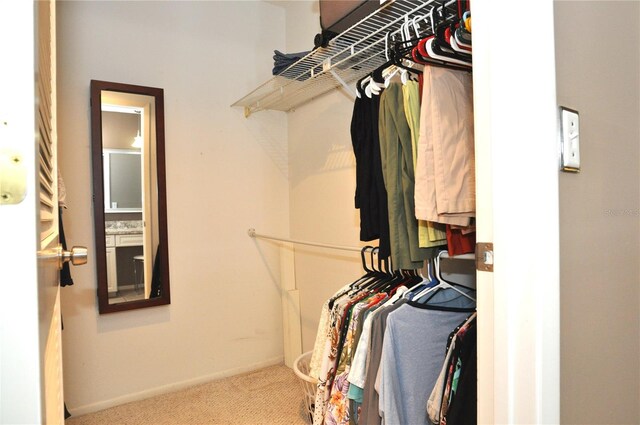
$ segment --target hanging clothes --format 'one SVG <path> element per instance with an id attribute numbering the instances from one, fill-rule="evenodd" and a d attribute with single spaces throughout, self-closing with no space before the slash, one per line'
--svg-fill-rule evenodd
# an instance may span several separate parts
<path id="1" fill-rule="evenodd" d="M 420 83 L 415 81 L 408 81 L 402 85 L 404 105 L 404 111 L 411 133 L 412 152 L 414 176 L 414 193 L 415 191 L 415 170 L 417 163 L 417 154 L 419 138 L 420 122 L 420 105 L 421 99 Z M 418 220 L 418 238 L 420 247 L 431 247 L 443 245 L 447 243 L 446 238 L 445 225 L 424 220 Z"/>
<path id="2" fill-rule="evenodd" d="M 415 216 L 414 195 L 414 170 L 413 151 L 411 133 L 404 111 L 404 104 L 402 88 L 399 83 L 392 83 L 380 96 L 379 136 L 383 175 L 387 195 L 390 230 L 391 254 L 396 269 L 420 269 L 423 265 L 423 261 L 433 257 L 438 253 L 436 248 L 419 248 L 418 223 Z"/>
<path id="3" fill-rule="evenodd" d="M 455 228 L 450 225 L 447 225 L 446 230 L 446 234 L 448 250 L 448 254 L 451 256 L 466 254 L 475 252 L 476 238 L 475 228 L 470 229 L 470 231 L 465 231 L 467 229 Z"/>
<path id="4" fill-rule="evenodd" d="M 325 337 L 319 341 L 322 353 L 315 399 L 315 406 L 312 424 L 319 425 L 324 423 L 335 379 L 338 373 L 343 372 L 347 356 L 343 357 L 342 355 L 347 337 L 348 326 L 352 309 L 356 304 L 372 294 L 362 289 L 361 291 L 349 291 L 345 293 L 340 292 L 335 295 L 330 303 L 329 325 Z M 360 279 L 349 286 L 357 287 L 356 283 L 363 283 L 371 279 Z"/>
<path id="5" fill-rule="evenodd" d="M 321 325 L 318 332 L 323 332 L 323 337 L 317 337 L 311 362 L 318 364 L 318 382 L 316 391 L 313 423 L 317 425 L 325 423 L 336 424 L 350 423 L 354 414 L 348 394 L 350 384 L 347 379 L 357 345 L 363 331 L 359 326 L 366 311 L 372 311 L 393 292 L 403 285 L 411 286 L 422 279 L 414 275 L 402 276 L 376 270 L 371 270 L 365 267 L 367 273 L 359 279 L 338 291 L 324 304 L 323 309 L 328 316 L 328 326 Z"/>
<path id="6" fill-rule="evenodd" d="M 465 227 L 469 225 L 471 217 L 475 217 L 475 167 L 474 152 L 472 84 L 469 72 L 427 66 L 424 68 L 423 101 L 421 110 L 420 133 L 418 148 L 418 161 L 416 167 L 416 189 L 415 194 L 416 216 L 421 219 Z"/>
<path id="7" fill-rule="evenodd" d="M 341 345 L 343 341 L 342 334 L 342 328 L 346 318 L 346 314 L 348 310 L 359 298 L 353 298 L 345 297 L 335 302 L 331 311 L 330 318 L 330 324 L 323 346 L 322 362 L 319 374 L 315 400 L 315 406 L 313 420 L 313 425 L 318 425 L 323 424 L 334 378 L 338 359 L 340 358 Z"/>
<path id="8" fill-rule="evenodd" d="M 368 97 L 363 94 L 355 100 L 351 124 L 351 132 L 352 144 L 356 161 L 356 182 L 355 205 L 360 214 L 360 241 L 367 241 L 379 239 L 380 256 L 386 258 L 391 254 L 389 236 L 389 219 L 387 207 L 387 195 L 383 179 L 378 127 L 380 100 L 379 96 Z"/>
<path id="9" fill-rule="evenodd" d="M 386 425 L 419 424 L 428 424 L 425 408 L 426 402 L 438 378 L 445 356 L 442 348 L 446 346 L 448 336 L 452 330 L 467 318 L 474 309 L 442 309 L 413 302 L 409 302 L 388 316 L 382 352 L 380 390 L 380 408 Z M 423 399 L 423 404 L 417 401 Z"/>
<path id="10" fill-rule="evenodd" d="M 379 311 L 383 310 L 383 305 L 379 304 L 364 311 L 362 319 L 364 321 L 362 329 L 358 338 L 357 348 L 353 358 L 348 377 L 350 385 L 347 395 L 350 401 L 350 409 L 351 413 L 350 420 L 351 425 L 359 422 L 359 414 L 363 400 L 364 392 L 367 357 L 369 353 L 372 320 Z"/>
<path id="11" fill-rule="evenodd" d="M 465 296 L 473 289 L 463 287 L 455 288 L 443 281 L 433 281 L 411 274 L 370 271 L 361 278 L 342 288 L 324 304 L 321 315 L 329 320 L 322 319 L 318 331 L 324 337 L 317 337 L 311 361 L 320 365 L 313 417 L 313 424 L 339 425 L 412 423 L 420 409 L 426 421 L 427 414 L 425 408 L 445 361 L 447 337 L 475 307 L 474 298 Z M 463 376 L 464 356 L 454 353 L 448 357 L 455 359 L 455 368 L 439 381 L 446 380 L 448 391 L 439 400 L 445 418 L 456 409 L 456 399 L 467 408 L 465 397 L 457 398 L 459 394 L 471 394 L 468 389 L 463 390 L 459 385 Z M 404 404 L 389 398 L 389 391 L 394 394 L 414 393 L 423 398 L 412 398 Z M 411 364 L 420 368 L 415 372 L 406 368 Z M 428 305 L 413 299 L 428 299 Z M 384 412 L 384 422 L 379 412 Z M 464 379 L 473 382 L 471 378 Z"/>
<path id="12" fill-rule="evenodd" d="M 379 401 L 379 396 L 374 386 L 381 359 L 387 317 L 394 311 L 406 303 L 407 299 L 402 299 L 390 306 L 386 307 L 378 313 L 372 322 L 370 341 L 370 346 L 366 363 L 365 384 L 363 394 L 363 398 L 359 423 L 370 425 L 380 425 L 382 421 L 378 411 Z"/>
<path id="13" fill-rule="evenodd" d="M 341 352 L 340 359 L 337 364 L 336 373 L 331 390 L 331 396 L 329 400 L 325 417 L 325 424 L 332 425 L 345 425 L 349 423 L 350 419 L 349 399 L 347 395 L 349 390 L 349 382 L 347 379 L 349 374 L 354 348 L 357 342 L 355 336 L 359 316 L 362 311 L 370 308 L 387 298 L 387 294 L 381 293 L 366 298 L 352 307 L 348 315 L 348 326 Z"/>
<path id="14" fill-rule="evenodd" d="M 448 379 L 448 371 L 450 370 L 451 364 L 455 364 L 456 360 L 452 356 L 456 350 L 456 346 L 464 343 L 465 336 L 470 328 L 475 325 L 475 320 L 476 316 L 474 313 L 471 317 L 458 327 L 450 334 L 446 351 L 446 357 L 437 381 L 427 402 L 427 411 L 429 419 L 433 424 L 439 424 L 444 415 L 441 417 L 441 410 L 443 406 L 443 398 L 445 391 L 445 384 Z M 471 342 L 468 339 L 467 343 Z"/>
<path id="15" fill-rule="evenodd" d="M 391 256 L 393 273 L 369 287 L 358 284 L 323 306 L 319 328 L 324 337 L 317 337 L 312 358 L 312 375 L 318 369 L 318 387 L 313 424 L 344 425 L 418 424 L 430 425 L 426 408 L 437 406 L 437 423 L 451 425 L 469 419 L 466 412 L 475 402 L 475 388 L 466 386 L 476 378 L 470 365 L 474 346 L 468 344 L 471 326 L 460 327 L 475 309 L 475 300 L 462 290 L 436 276 L 418 278 L 420 289 L 407 291 L 400 299 L 393 298 L 372 306 L 370 299 L 379 291 L 389 293 L 402 275 L 401 270 L 422 268 L 426 260 L 434 259 L 442 245 L 454 254 L 473 250 L 475 206 L 475 177 L 471 75 L 459 66 L 452 70 L 446 62 L 454 63 L 458 56 L 470 59 L 469 51 L 460 51 L 458 44 L 449 53 L 443 43 L 457 43 L 453 29 L 431 22 L 440 39 L 442 29 L 450 31 L 432 48 L 441 57 L 426 59 L 420 82 L 406 80 L 402 64 L 393 60 L 363 80 L 374 95 L 370 98 L 361 92 L 360 82 L 355 86 L 360 94 L 355 103 L 351 124 L 352 143 L 356 160 L 356 186 L 355 203 L 360 215 L 360 240 L 367 241 L 380 238 L 382 259 Z M 401 75 L 403 84 L 392 82 L 393 75 Z M 456 336 L 450 350 L 447 343 L 451 335 Z M 406 47 L 400 46 L 405 50 L 395 49 L 396 54 L 405 55 Z M 402 40 L 411 48 L 414 40 Z"/>
<path id="16" fill-rule="evenodd" d="M 456 345 L 456 350 L 452 356 L 457 358 L 455 366 L 454 378 L 452 378 L 452 387 L 448 398 L 443 396 L 443 404 L 441 408 L 441 425 L 472 424 L 477 423 L 477 327 L 474 321 L 464 335 L 460 337 Z"/>
<path id="17" fill-rule="evenodd" d="M 329 300 L 326 300 L 321 309 L 321 313 L 312 354 L 309 367 L 309 376 L 315 379 L 318 379 L 322 362 L 322 355 L 324 351 L 324 341 L 328 332 L 330 324 L 329 319 L 330 319 L 329 306 Z M 349 286 L 345 286 L 341 291 L 345 290 Z"/>

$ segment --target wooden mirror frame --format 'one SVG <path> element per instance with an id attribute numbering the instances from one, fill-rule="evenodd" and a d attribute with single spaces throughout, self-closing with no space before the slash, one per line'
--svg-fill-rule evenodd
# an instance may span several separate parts
<path id="1" fill-rule="evenodd" d="M 90 88 L 91 96 L 92 167 L 93 179 L 93 203 L 95 227 L 95 243 L 98 305 L 100 314 L 137 309 L 170 304 L 170 294 L 167 227 L 166 193 L 165 146 L 164 111 L 164 100 L 163 89 L 104 81 L 91 80 Z M 155 112 L 158 202 L 157 208 L 158 214 L 158 235 L 159 245 L 158 249 L 159 271 L 161 278 L 161 293 L 160 297 L 110 304 L 108 291 L 105 228 L 104 195 L 102 116 L 102 91 L 118 92 L 150 96 L 155 98 Z"/>

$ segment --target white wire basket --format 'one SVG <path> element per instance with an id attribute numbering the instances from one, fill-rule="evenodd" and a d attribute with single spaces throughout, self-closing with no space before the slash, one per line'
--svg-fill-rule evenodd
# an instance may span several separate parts
<path id="1" fill-rule="evenodd" d="M 293 370 L 300 380 L 301 385 L 303 392 L 305 411 L 309 423 L 313 423 L 313 416 L 315 399 L 317 384 L 317 379 L 313 378 L 309 375 L 312 350 L 299 356 L 295 361 L 293 366 Z"/>

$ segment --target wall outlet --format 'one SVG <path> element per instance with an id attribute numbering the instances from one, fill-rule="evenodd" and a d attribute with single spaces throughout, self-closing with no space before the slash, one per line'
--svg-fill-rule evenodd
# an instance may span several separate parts
<path id="1" fill-rule="evenodd" d="M 580 172 L 580 167 L 579 136 L 580 135 L 579 126 L 579 116 L 578 112 L 564 107 L 560 107 L 560 111 L 561 117 L 560 121 L 561 127 L 561 154 L 562 170 L 570 172 Z"/>

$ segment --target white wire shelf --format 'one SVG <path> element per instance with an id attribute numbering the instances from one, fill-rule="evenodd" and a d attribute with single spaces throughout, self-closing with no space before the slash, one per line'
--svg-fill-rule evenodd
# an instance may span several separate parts
<path id="1" fill-rule="evenodd" d="M 270 110 L 289 111 L 315 98 L 341 86 L 345 86 L 363 77 L 388 61 L 385 52 L 386 46 L 385 39 L 397 33 L 404 22 L 415 20 L 422 30 L 428 33 L 428 25 L 426 21 L 416 19 L 420 16 L 430 22 L 429 12 L 435 7 L 440 9 L 443 2 L 435 0 L 387 0 L 381 7 L 331 40 L 326 48 L 317 48 L 230 106 L 245 107 L 245 116 L 261 110 Z M 451 0 L 445 3 L 451 14 L 455 13 L 455 0 Z"/>

